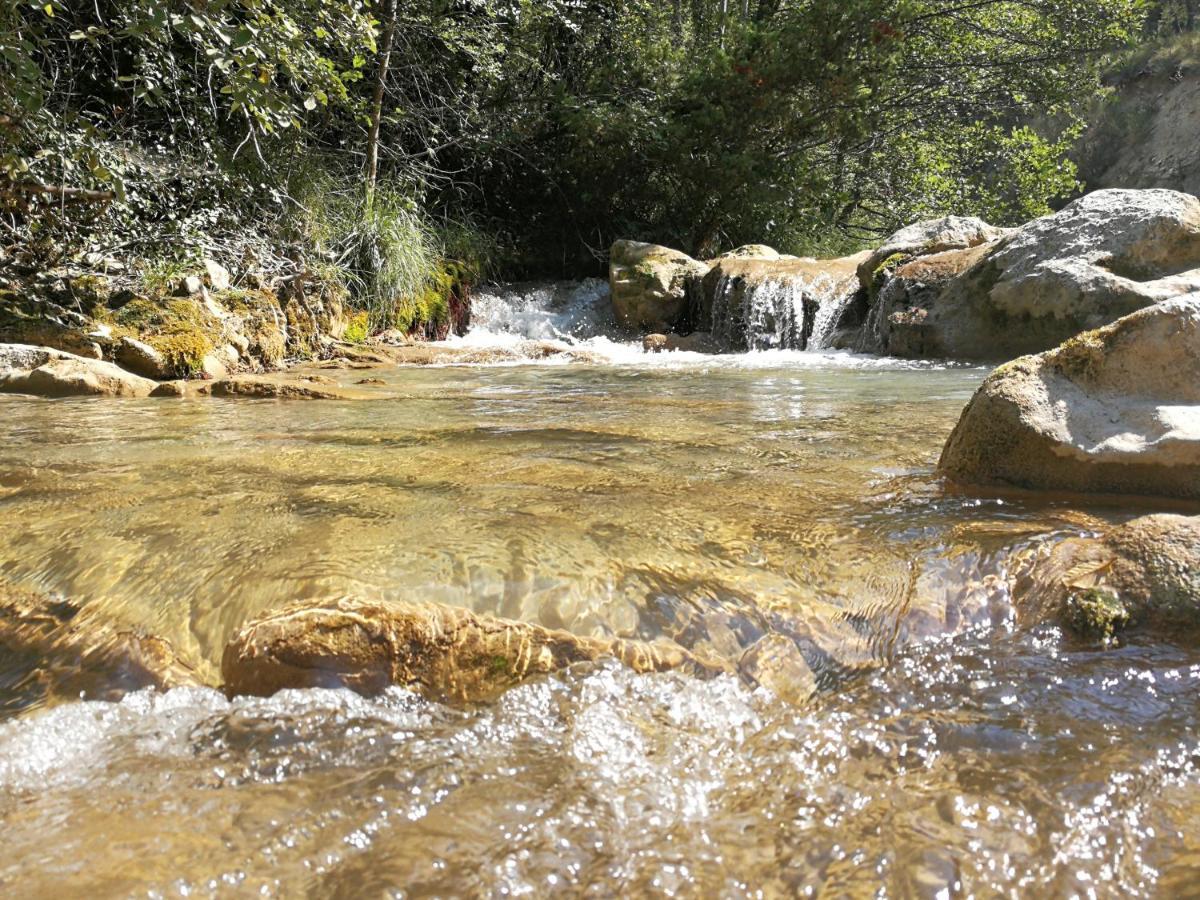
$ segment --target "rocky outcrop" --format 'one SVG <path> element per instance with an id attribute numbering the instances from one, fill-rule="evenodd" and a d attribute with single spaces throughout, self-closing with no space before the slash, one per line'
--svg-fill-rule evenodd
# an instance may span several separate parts
<path id="1" fill-rule="evenodd" d="M 943 451 L 939 469 L 953 481 L 971 484 L 1005 484 L 1035 489 L 1200 498 L 1200 298 L 1200 294 L 1151 306 L 1100 329 L 1079 335 L 1050 352 L 1018 359 L 998 368 L 984 382 L 964 412 Z"/>
<path id="2" fill-rule="evenodd" d="M 1014 595 L 1020 616 L 1029 621 L 1058 621 L 1078 633 L 1106 639 L 1129 627 L 1195 628 L 1200 625 L 1200 516 L 1154 515 L 1132 520 L 1102 535 L 1071 538 L 1056 543 L 1015 586 Z"/>
<path id="3" fill-rule="evenodd" d="M 1138 309 L 1200 289 L 1200 199 L 1166 190 L 1132 191 L 1098 191 L 1072 203 L 1057 214 L 1033 221 L 1003 238 L 947 285 L 908 310 L 909 317 L 924 331 L 921 342 L 912 342 L 923 355 L 992 361 L 1043 351 L 1082 331 L 1102 326 Z M 902 344 L 894 348 L 889 341 L 886 351 L 892 354 L 906 349 Z"/>
<path id="4" fill-rule="evenodd" d="M 581 637 L 535 625 L 480 616 L 464 609 L 419 604 L 378 602 L 346 598 L 325 602 L 296 604 L 265 615 L 245 625 L 229 642 L 222 657 L 221 673 L 230 694 L 269 695 L 286 688 L 345 686 L 363 694 L 375 694 L 392 684 L 408 687 L 434 699 L 470 702 L 486 700 L 530 676 L 556 671 L 575 663 L 613 657 L 639 672 L 684 668 L 699 672 L 710 668 L 676 645 Z"/>
<path id="5" fill-rule="evenodd" d="M 862 287 L 872 293 L 876 290 L 879 277 L 889 268 L 894 268 L 916 257 L 933 255 L 991 244 L 1010 233 L 1012 229 L 997 228 L 975 217 L 948 216 L 941 218 L 914 223 L 894 233 L 878 248 L 870 252 L 858 265 L 857 273 Z"/>
<path id="6" fill-rule="evenodd" d="M 126 397 L 148 397 L 156 386 L 155 382 L 127 371 L 111 363 L 82 357 L 48 348 L 14 344 L 0 344 L 0 392 L 22 393 L 45 397 L 91 396 Z"/>
<path id="7" fill-rule="evenodd" d="M 709 265 L 696 260 L 679 251 L 657 245 L 619 239 L 611 248 L 609 273 L 612 304 L 618 324 L 625 328 L 647 332 L 671 332 L 682 324 L 689 307 L 689 297 L 700 289 L 700 282 L 708 271 Z"/>

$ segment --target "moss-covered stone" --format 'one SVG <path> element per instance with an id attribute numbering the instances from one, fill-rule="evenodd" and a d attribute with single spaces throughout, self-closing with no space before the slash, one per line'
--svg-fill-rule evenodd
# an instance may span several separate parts
<path id="1" fill-rule="evenodd" d="M 1128 626 L 1131 620 L 1130 612 L 1113 591 L 1098 587 L 1074 592 L 1068 595 L 1063 613 L 1065 622 L 1071 630 L 1082 636 L 1109 642 Z"/>

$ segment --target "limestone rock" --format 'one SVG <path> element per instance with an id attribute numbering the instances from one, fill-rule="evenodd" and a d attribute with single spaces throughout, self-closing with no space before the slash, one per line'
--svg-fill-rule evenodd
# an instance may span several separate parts
<path id="1" fill-rule="evenodd" d="M 1044 354 L 1020 358 L 993 371 L 973 397 L 943 450 L 939 469 L 954 481 L 973 484 L 1006 484 L 1035 489 L 1200 498 L 1200 294 L 1151 306 L 1098 330 L 1085 333 Z"/>
<path id="2" fill-rule="evenodd" d="M 640 672 L 680 668 L 706 669 L 694 657 L 674 645 L 580 637 L 530 624 L 486 617 L 459 608 L 344 598 L 330 601 L 298 603 L 267 614 L 243 626 L 226 645 L 220 668 L 229 694 L 269 695 L 286 688 L 343 686 L 364 694 L 375 694 L 390 685 L 406 686 L 434 699 L 472 702 L 490 699 L 529 676 L 552 672 L 578 662 L 614 657 Z"/>
<path id="3" fill-rule="evenodd" d="M 889 260 L 904 261 L 916 257 L 975 247 L 993 242 L 1010 233 L 1011 229 L 997 228 L 975 217 L 947 216 L 942 218 L 915 223 L 897 231 L 861 261 L 856 271 L 863 289 L 871 290 L 879 269 Z"/>
<path id="4" fill-rule="evenodd" d="M 1054 544 L 1049 553 L 1034 564 L 1027 578 L 1017 584 L 1014 594 L 1021 617 L 1035 621 L 1058 620 L 1071 629 L 1094 637 L 1111 638 L 1124 628 L 1142 625 L 1175 628 L 1200 626 L 1200 516 L 1154 515 L 1131 520 L 1100 537 L 1069 538 Z"/>
<path id="5" fill-rule="evenodd" d="M 627 328 L 653 332 L 668 332 L 682 321 L 688 309 L 690 294 L 699 290 L 700 281 L 708 271 L 709 266 L 681 252 L 657 245 L 619 239 L 612 247 L 610 254 L 610 286 L 614 312 L 619 324 Z"/>
<path id="6" fill-rule="evenodd" d="M 205 275 L 205 279 L 209 288 L 213 291 L 218 292 L 224 291 L 229 289 L 231 285 L 231 280 L 230 273 L 225 268 L 215 261 L 207 258 L 204 262 Z"/>
<path id="7" fill-rule="evenodd" d="M 1200 290 L 1200 199 L 1168 190 L 1105 190 L 1086 195 L 1055 214 L 1031 222 L 998 242 L 972 267 L 949 283 L 927 310 L 927 327 L 935 343 L 937 355 L 966 359 L 996 360 L 1045 350 L 1082 331 L 1099 327 L 1146 306 Z"/>
<path id="8" fill-rule="evenodd" d="M 872 300 L 865 325 L 855 346 L 857 350 L 906 358 L 923 358 L 943 356 L 943 349 L 929 319 L 929 311 L 944 288 L 983 257 L 991 245 L 982 244 L 975 247 L 945 251 L 912 259 L 907 262 L 898 261 L 896 267 L 885 267 L 878 272 L 871 285 Z"/>
<path id="9" fill-rule="evenodd" d="M 315 376 L 309 378 L 281 376 L 241 376 L 236 378 L 220 380 L 204 387 L 204 392 L 216 397 L 238 397 L 264 399 L 331 399 L 336 400 L 359 399 L 363 393 L 329 386 L 327 379 L 317 380 Z"/>
<path id="10" fill-rule="evenodd" d="M 717 260 L 729 259 L 750 258 L 766 260 L 777 260 L 783 257 L 775 249 L 763 244 L 747 244 L 739 247 L 720 255 Z"/>
<path id="11" fill-rule="evenodd" d="M 178 283 L 175 292 L 177 296 L 192 296 L 200 293 L 204 288 L 203 280 L 197 275 L 189 275 L 182 278 Z"/>
<path id="12" fill-rule="evenodd" d="M 171 367 L 159 352 L 144 342 L 130 337 L 122 337 L 114 350 L 115 360 L 121 367 L 144 377 L 159 380 L 170 379 L 174 374 Z"/>
<path id="13" fill-rule="evenodd" d="M 111 363 L 82 357 L 49 348 L 10 344 L 0 344 L 0 391 L 51 397 L 81 396 L 146 397 L 155 389 L 155 382 L 127 371 Z"/>

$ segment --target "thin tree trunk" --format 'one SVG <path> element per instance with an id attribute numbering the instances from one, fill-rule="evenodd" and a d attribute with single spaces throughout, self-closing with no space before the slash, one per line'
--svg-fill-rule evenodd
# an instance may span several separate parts
<path id="1" fill-rule="evenodd" d="M 377 75 L 373 94 L 367 146 L 366 177 L 366 187 L 368 198 L 373 197 L 378 175 L 378 151 L 384 95 L 397 17 L 396 0 L 384 0 L 381 12 L 381 21 L 383 28 L 379 48 L 379 58 Z"/>

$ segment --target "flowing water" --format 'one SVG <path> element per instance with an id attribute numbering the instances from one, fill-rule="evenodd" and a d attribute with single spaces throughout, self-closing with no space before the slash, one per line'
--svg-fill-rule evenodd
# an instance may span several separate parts
<path id="1" fill-rule="evenodd" d="M 489 706 L 453 709 L 393 688 L 377 699 L 316 689 L 234 701 L 205 688 L 137 692 L 115 700 L 31 701 L 18 660 L 0 660 L 0 894 L 7 896 L 796 896 L 1187 896 L 1200 884 L 1200 651 L 1188 642 L 1141 638 L 1109 650 L 1074 642 L 1053 628 L 1016 625 L 1003 575 L 1032 543 L 1145 511 L 1059 499 L 947 492 L 932 472 L 942 443 L 984 371 L 825 353 L 773 352 L 738 356 L 644 355 L 577 317 L 595 287 L 503 295 L 466 342 L 580 334 L 600 361 L 372 371 L 374 401 L 303 403 L 238 400 L 56 401 L 0 396 L 0 579 L 61 594 L 168 638 L 212 674 L 227 635 L 249 616 L 289 600 L 343 595 L 433 600 L 588 634 L 663 638 L 732 659 L 769 631 L 796 639 L 821 676 L 821 691 L 797 706 L 729 675 L 705 682 L 674 673 L 639 677 L 614 664 L 584 665 L 522 685 Z"/>

